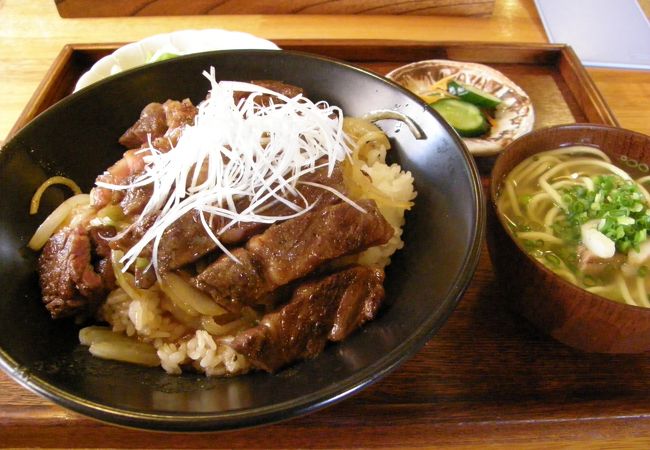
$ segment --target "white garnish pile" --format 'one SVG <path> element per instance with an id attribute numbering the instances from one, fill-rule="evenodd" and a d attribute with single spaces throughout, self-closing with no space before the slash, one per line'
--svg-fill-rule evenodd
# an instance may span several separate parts
<path id="1" fill-rule="evenodd" d="M 250 83 L 227 81 L 216 82 L 214 67 L 203 73 L 211 83 L 210 96 L 199 105 L 195 123 L 185 127 L 176 145 L 164 154 L 151 145 L 141 151 L 149 153 L 145 158 L 145 171 L 130 184 L 120 185 L 98 182 L 96 186 L 114 190 L 124 190 L 140 186 L 153 185 L 153 194 L 142 214 L 159 211 L 159 217 L 139 242 L 126 252 L 122 260 L 125 269 L 135 262 L 140 253 L 149 243 L 153 242 L 152 262 L 157 272 L 157 249 L 164 231 L 183 215 L 193 210 L 199 211 L 206 232 L 224 252 L 234 258 L 221 243 L 207 222 L 205 216 L 216 215 L 230 220 L 217 234 L 240 222 L 270 223 L 302 215 L 312 207 L 296 188 L 302 175 L 327 166 L 330 176 L 336 163 L 348 157 L 350 152 L 343 129 L 343 114 L 340 108 L 322 102 L 314 103 L 302 96 L 291 98 Z M 294 211 L 290 216 L 264 216 L 264 210 L 276 202 L 282 202 Z M 265 94 L 279 100 L 264 107 L 254 102 L 256 98 Z M 233 92 L 251 93 L 236 105 Z M 341 194 L 326 186 L 316 185 L 331 191 L 352 203 Z M 286 198 L 298 199 L 294 203 Z M 246 205 L 239 211 L 238 205 Z"/>

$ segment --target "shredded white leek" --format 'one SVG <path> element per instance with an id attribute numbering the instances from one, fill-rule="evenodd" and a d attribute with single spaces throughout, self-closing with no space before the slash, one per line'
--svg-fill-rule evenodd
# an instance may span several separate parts
<path id="1" fill-rule="evenodd" d="M 327 167 L 328 175 L 332 174 L 335 164 L 347 158 L 350 152 L 343 129 L 343 114 L 340 108 L 322 102 L 314 103 L 302 96 L 290 98 L 257 85 L 240 82 L 216 80 L 214 68 L 204 74 L 211 84 L 210 95 L 199 105 L 195 123 L 185 127 L 175 147 L 165 154 L 150 144 L 146 151 L 144 172 L 130 184 L 120 185 L 98 182 L 96 186 L 114 190 L 124 190 L 139 186 L 153 185 L 153 194 L 142 215 L 155 211 L 160 212 L 157 220 L 141 239 L 122 258 L 125 271 L 149 243 L 154 243 L 152 262 L 157 270 L 157 248 L 164 230 L 185 214 L 193 210 L 199 211 L 201 216 L 217 215 L 229 220 L 222 231 L 239 222 L 256 222 L 271 223 L 305 214 L 311 207 L 296 188 L 300 177 L 321 167 Z M 286 205 L 295 213 L 284 216 L 271 216 L 262 214 L 268 206 L 279 201 Z M 255 103 L 260 95 L 267 95 L 274 99 L 265 106 Z M 207 222 L 203 216 L 203 225 L 210 236 L 223 248 Z M 247 97 L 235 105 L 234 92 L 250 93 Z M 354 204 L 352 200 L 339 193 L 345 201 Z"/>

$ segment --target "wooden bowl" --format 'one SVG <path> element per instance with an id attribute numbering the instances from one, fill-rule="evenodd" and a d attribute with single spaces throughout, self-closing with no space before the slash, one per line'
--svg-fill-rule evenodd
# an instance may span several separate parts
<path id="1" fill-rule="evenodd" d="M 597 147 L 610 156 L 614 164 L 628 170 L 631 166 L 650 165 L 650 137 L 632 131 L 600 125 L 588 124 L 571 124 L 537 130 L 525 135 L 509 145 L 496 161 L 492 172 L 488 213 L 488 247 L 497 277 L 506 292 L 508 303 L 542 331 L 567 345 L 588 352 L 611 353 L 638 353 L 650 350 L 650 308 L 631 306 L 610 300 L 582 289 L 559 277 L 527 254 L 521 245 L 514 240 L 503 219 L 497 216 L 496 204 L 497 192 L 506 175 L 518 164 L 528 157 L 540 152 L 574 144 Z"/>

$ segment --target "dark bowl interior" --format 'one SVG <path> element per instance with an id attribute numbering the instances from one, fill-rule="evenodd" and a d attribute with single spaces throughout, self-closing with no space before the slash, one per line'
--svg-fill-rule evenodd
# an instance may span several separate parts
<path id="1" fill-rule="evenodd" d="M 502 183 L 509 172 L 521 162 L 536 153 L 572 145 L 585 145 L 598 148 L 607 154 L 614 164 L 636 176 L 644 174 L 634 169 L 641 164 L 647 174 L 650 161 L 650 137 L 631 131 L 603 125 L 587 124 L 571 124 L 536 130 L 511 143 L 496 160 L 492 173 L 488 215 L 488 242 L 490 254 L 496 273 L 512 307 L 533 323 L 537 328 L 569 346 L 589 352 L 610 353 L 638 353 L 650 350 L 650 309 L 624 304 L 610 300 L 582 289 L 561 278 L 529 255 L 510 232 L 502 216 L 497 216 L 496 198 Z"/>
<path id="2" fill-rule="evenodd" d="M 13 378 L 25 386 L 66 407 L 98 419 L 129 426 L 170 430 L 218 430 L 263 424 L 310 412 L 347 396 L 387 374 L 415 352 L 433 335 L 454 309 L 476 268 L 484 223 L 484 209 L 478 175 L 473 162 L 456 134 L 416 97 L 383 78 L 341 63 L 303 54 L 269 51 L 230 51 L 193 55 L 150 65 L 114 76 L 64 99 L 26 126 L 1 149 L 0 164 L 0 364 Z M 96 176 L 120 157 L 124 150 L 116 140 L 135 120 L 148 102 L 189 98 L 196 104 L 206 96 L 209 85 L 201 72 L 214 65 L 218 79 L 240 80 L 277 79 L 303 87 L 310 98 L 326 100 L 343 108 L 347 115 L 361 115 L 372 110 L 388 108 L 403 112 L 415 120 L 427 137 L 416 141 L 407 128 L 394 121 L 380 122 L 393 144 L 391 158 L 413 173 L 418 193 L 415 207 L 408 213 L 405 234 L 406 247 L 395 256 L 387 272 L 387 305 L 376 320 L 341 344 L 328 346 L 322 355 L 273 375 L 257 373 L 230 379 L 208 378 L 202 375 L 169 376 L 162 371 L 93 358 L 77 341 L 78 327 L 69 321 L 52 321 L 41 304 L 36 271 L 37 255 L 24 247 L 37 226 L 64 196 L 54 187 L 45 195 L 41 212 L 33 217 L 28 214 L 29 201 L 38 185 L 51 175 L 64 175 L 75 180 L 88 192 Z"/>

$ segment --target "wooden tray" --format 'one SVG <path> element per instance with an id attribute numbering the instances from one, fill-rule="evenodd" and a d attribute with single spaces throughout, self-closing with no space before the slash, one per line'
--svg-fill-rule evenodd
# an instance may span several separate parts
<path id="1" fill-rule="evenodd" d="M 116 428 L 70 413 L 28 392 L 0 373 L 0 446 L 106 447 L 227 447 L 231 448 L 370 447 L 453 445 L 476 445 L 484 448 L 487 442 L 499 448 L 541 448 L 553 442 L 583 442 L 593 440 L 642 439 L 650 434 L 650 361 L 647 355 L 621 356 L 582 354 L 537 333 L 529 324 L 508 311 L 484 247 L 476 274 L 459 306 L 439 333 L 413 358 L 390 376 L 346 401 L 309 416 L 266 427 L 221 434 L 167 435 Z M 561 123 L 583 121 L 617 125 L 616 120 L 570 48 L 559 45 L 518 45 L 473 43 L 438 43 L 370 41 L 284 41 L 276 41 L 282 48 L 312 52 L 349 61 L 382 74 L 402 64 L 422 59 L 445 58 L 486 63 L 505 73 L 529 93 L 536 109 L 538 127 Z M 69 45 L 64 48 L 12 131 L 16 131 L 42 110 L 72 91 L 76 78 L 96 60 L 115 49 L 118 45 Z"/>
<path id="2" fill-rule="evenodd" d="M 543 44 L 496 44 L 472 42 L 455 42 L 433 43 L 402 41 L 350 40 L 277 40 L 277 44 L 283 49 L 309 52 L 344 60 L 378 73 L 384 74 L 403 64 L 424 59 L 448 59 L 477 62 L 487 64 L 499 70 L 518 84 L 529 94 L 534 105 L 536 117 L 535 128 L 564 123 L 588 122 L 618 125 L 616 119 L 572 49 L 565 45 Z M 11 135 L 39 113 L 54 103 L 72 92 L 77 79 L 97 60 L 118 48 L 122 44 L 70 44 L 63 48 L 10 133 Z"/>
<path id="3" fill-rule="evenodd" d="M 112 0 L 108 1 L 88 0 L 55 0 L 60 17 L 103 17 L 148 16 L 207 15 L 230 14 L 351 14 L 374 15 L 444 15 L 477 16 L 492 14 L 495 0 L 420 0 L 413 2 L 397 2 L 389 0 L 216 0 Z"/>

